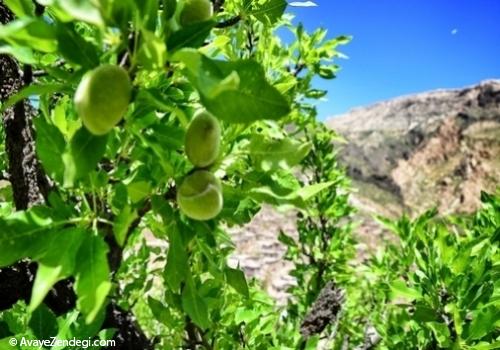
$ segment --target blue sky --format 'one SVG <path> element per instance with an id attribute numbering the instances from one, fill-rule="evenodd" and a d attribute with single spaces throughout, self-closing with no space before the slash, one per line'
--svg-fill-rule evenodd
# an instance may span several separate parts
<path id="1" fill-rule="evenodd" d="M 318 106 L 320 119 L 345 112 L 354 107 L 367 105 L 401 95 L 441 88 L 456 88 L 474 84 L 482 80 L 500 77 L 500 0 L 314 0 L 319 7 L 289 7 L 288 11 L 296 15 L 295 22 L 302 22 L 309 31 L 321 26 L 329 30 L 329 37 L 345 34 L 353 35 L 353 42 L 340 48 L 350 59 L 337 61 L 342 67 L 337 79 L 328 81 L 317 81 L 318 86 L 329 91 L 327 102 L 321 102 Z"/>

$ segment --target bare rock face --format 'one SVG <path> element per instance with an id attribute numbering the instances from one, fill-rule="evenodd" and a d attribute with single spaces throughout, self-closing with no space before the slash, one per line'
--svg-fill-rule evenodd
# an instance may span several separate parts
<path id="1" fill-rule="evenodd" d="M 436 205 L 442 213 L 471 212 L 478 208 L 480 190 L 494 191 L 500 183 L 500 80 L 484 81 L 478 85 L 458 90 L 442 90 L 414 95 L 379 103 L 369 107 L 356 109 L 346 114 L 329 119 L 326 123 L 346 138 L 347 142 L 340 154 L 341 158 L 358 191 L 353 197 L 353 202 L 366 214 L 376 213 L 394 218 L 403 212 L 417 214 Z M 361 229 L 367 234 L 374 229 L 367 220 Z"/>

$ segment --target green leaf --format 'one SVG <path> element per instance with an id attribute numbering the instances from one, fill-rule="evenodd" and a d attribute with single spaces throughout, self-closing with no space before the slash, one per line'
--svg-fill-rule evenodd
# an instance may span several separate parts
<path id="1" fill-rule="evenodd" d="M 239 307 L 236 311 L 234 315 L 234 317 L 236 324 L 244 323 L 248 324 L 252 322 L 261 316 L 260 313 L 255 310 L 252 310 L 241 307 Z"/>
<path id="2" fill-rule="evenodd" d="M 209 20 L 210 21 L 198 22 L 194 23 L 190 25 L 183 27 L 179 30 L 172 33 L 167 42 L 167 47 L 170 53 L 180 49 L 188 47 L 193 48 L 197 48 L 203 45 L 216 23 L 215 21 Z"/>
<path id="3" fill-rule="evenodd" d="M 206 107 L 218 117 L 223 120 L 233 123 L 249 123 L 261 119 L 278 119 L 286 115 L 291 111 L 288 103 L 278 90 L 269 84 L 266 80 L 263 68 L 257 62 L 250 60 L 240 60 L 242 61 L 230 62 L 218 61 L 216 64 L 223 77 L 230 78 L 236 74 L 239 78 L 239 85 L 232 89 L 222 90 L 218 95 L 213 98 L 203 96 L 202 101 Z"/>
<path id="4" fill-rule="evenodd" d="M 319 99 L 323 97 L 326 96 L 327 92 L 326 90 L 312 89 L 305 93 L 306 98 Z"/>
<path id="5" fill-rule="evenodd" d="M 16 337 L 8 336 L 9 337 L 1 338 L 0 339 L 0 349 L 11 350 L 22 350 L 19 345 L 15 346 L 12 346 L 11 344 L 11 340 L 12 338 L 16 338 L 17 339 Z"/>
<path id="6" fill-rule="evenodd" d="M 108 27 L 116 27 L 125 30 L 127 29 L 129 24 L 132 20 L 134 13 L 137 9 L 135 5 L 132 0 L 100 0 L 99 3 L 100 8 L 102 17 L 106 20 Z"/>
<path id="7" fill-rule="evenodd" d="M 467 269 L 469 268 L 471 253 L 471 248 L 469 247 L 464 247 L 464 248 L 458 251 L 451 264 L 450 265 L 450 269 L 457 275 L 463 272 Z"/>
<path id="8" fill-rule="evenodd" d="M 446 324 L 442 323 L 434 322 L 429 322 L 428 324 L 434 334 L 434 336 L 438 343 L 441 348 L 448 348 L 450 345 L 450 333 L 448 328 Z"/>
<path id="9" fill-rule="evenodd" d="M 184 144 L 185 130 L 177 126 L 171 125 L 160 124 L 154 126 L 155 133 L 151 135 L 146 135 L 145 138 L 149 146 L 155 149 L 155 144 L 159 146 L 158 153 L 160 155 L 164 155 L 165 151 L 172 150 L 177 150 L 182 148 Z"/>
<path id="10" fill-rule="evenodd" d="M 80 339 L 90 338 L 94 338 L 96 334 L 98 334 L 101 329 L 106 316 L 106 312 L 107 308 L 102 308 L 99 312 L 94 321 L 89 324 L 86 323 L 84 318 L 80 312 L 74 307 L 71 311 L 62 317 L 59 317 L 60 330 L 58 336 L 59 339 L 67 339 L 74 336 Z M 63 350 L 60 348 L 56 348 L 53 350 Z"/>
<path id="11" fill-rule="evenodd" d="M 136 203 L 140 201 L 149 196 L 151 190 L 151 186 L 149 182 L 143 181 L 134 181 L 127 185 L 127 189 L 129 197 L 132 202 L 132 203 Z"/>
<path id="12" fill-rule="evenodd" d="M 48 123 L 43 117 L 34 118 L 33 122 L 36 130 L 36 151 L 38 158 L 41 162 L 47 174 L 54 179 L 61 181 L 64 171 L 63 157 L 66 147 L 66 142 L 63 136 L 57 127 Z"/>
<path id="13" fill-rule="evenodd" d="M 256 168 L 265 171 L 269 171 L 281 168 L 288 169 L 300 163 L 300 162 L 311 150 L 311 143 L 302 143 L 288 138 L 279 140 L 267 138 L 263 135 L 258 134 L 253 136 L 250 145 L 250 156 Z"/>
<path id="14" fill-rule="evenodd" d="M 321 68 L 320 66 L 318 73 L 321 78 L 329 80 L 330 79 L 334 79 L 336 76 L 337 68 L 333 66 L 322 66 Z"/>
<path id="15" fill-rule="evenodd" d="M 301 200 L 306 201 L 314 197 L 323 191 L 334 185 L 335 185 L 336 181 L 328 181 L 330 182 L 317 183 L 312 185 L 308 185 L 300 188 L 300 189 L 296 191 L 296 196 L 298 196 Z"/>
<path id="16" fill-rule="evenodd" d="M 57 0 L 57 4 L 68 14 L 73 18 L 85 22 L 99 26 L 103 26 L 104 24 L 101 14 L 99 10 L 94 4 L 96 2 L 85 0 Z"/>
<path id="17" fill-rule="evenodd" d="M 210 324 L 207 305 L 201 296 L 197 292 L 193 284 L 195 284 L 190 277 L 187 282 L 183 289 L 182 294 L 182 305 L 183 309 L 186 313 L 192 320 L 195 324 L 204 329 L 208 328 Z"/>
<path id="18" fill-rule="evenodd" d="M 417 300 L 421 298 L 422 297 L 421 293 L 417 290 L 409 287 L 406 284 L 403 280 L 396 280 L 391 283 L 390 288 L 392 292 L 393 298 L 399 297 L 403 297 L 408 299 L 411 300 Z"/>
<path id="19" fill-rule="evenodd" d="M 116 240 L 118 244 L 122 247 L 124 245 L 127 233 L 130 226 L 138 216 L 136 211 L 132 209 L 129 205 L 126 205 L 120 212 L 116 218 L 113 227 L 113 232 Z"/>
<path id="20" fill-rule="evenodd" d="M 77 255 L 77 263 L 75 271 L 75 289 L 77 296 L 77 305 L 79 309 L 85 317 L 85 321 L 88 325 L 95 319 L 106 300 L 106 298 L 111 288 L 110 277 L 110 273 L 107 258 L 108 247 L 101 236 L 93 235 L 88 235 L 81 245 Z"/>
<path id="21" fill-rule="evenodd" d="M 497 307 L 493 306 L 474 312 L 474 317 L 470 325 L 468 332 L 467 340 L 480 340 L 485 336 L 489 334 L 494 332 L 497 328 L 496 324 L 500 319 L 500 310 L 497 303 Z"/>
<path id="22" fill-rule="evenodd" d="M 0 41 L 3 40 L 13 45 L 24 46 L 39 51 L 47 53 L 51 53 L 57 51 L 57 43 L 56 34 L 54 26 L 40 19 L 28 18 L 22 18 L 5 25 L 0 26 Z"/>
<path id="23" fill-rule="evenodd" d="M 9 216 L 0 218 L 0 245 L 2 252 L 0 255 L 0 267 L 8 266 L 25 257 L 35 258 L 40 256 L 50 248 L 50 243 L 55 235 L 54 228 L 61 225 L 66 221 L 56 222 L 52 219 L 53 213 L 48 207 L 33 207 L 28 210 L 16 212 Z"/>
<path id="24" fill-rule="evenodd" d="M 57 28 L 57 35 L 59 51 L 66 60 L 75 64 L 77 64 L 87 69 L 95 68 L 99 63 L 99 58 L 97 50 L 91 43 L 83 39 L 75 30 L 73 24 L 64 24 L 58 23 Z"/>
<path id="25" fill-rule="evenodd" d="M 240 60 L 232 62 L 211 59 L 191 49 L 183 49 L 174 54 L 173 59 L 182 61 L 187 67 L 187 76 L 200 93 L 202 102 L 207 109 L 220 119 L 230 123 L 249 123 L 262 119 L 278 119 L 286 115 L 290 112 L 289 104 L 279 91 L 267 82 L 263 68 L 256 62 L 252 60 Z"/>
<path id="26" fill-rule="evenodd" d="M 264 186 L 251 189 L 249 192 L 250 197 L 258 201 L 262 201 L 274 205 L 292 205 L 298 208 L 307 208 L 307 201 L 336 183 L 333 181 L 327 182 L 305 186 L 293 191 L 286 193 L 277 193 L 272 186 Z"/>
<path id="27" fill-rule="evenodd" d="M 254 16 L 260 21 L 264 23 L 272 24 L 279 20 L 283 14 L 287 6 L 287 2 L 284 0 L 268 0 L 263 2 L 255 2 L 252 9 L 250 13 Z"/>
<path id="28" fill-rule="evenodd" d="M 15 15 L 15 16 L 19 18 L 22 17 L 30 17 L 34 15 L 34 8 L 35 10 L 34 4 L 32 0 L 3 0 L 4 2 Z"/>
<path id="29" fill-rule="evenodd" d="M 158 17 L 159 0 L 134 0 L 134 2 L 138 11 L 139 16 L 138 17 L 140 21 L 140 27 L 145 30 L 154 31 L 156 27 L 156 21 Z"/>
<path id="30" fill-rule="evenodd" d="M 148 298 L 148 304 L 153 314 L 157 321 L 158 321 L 164 325 L 169 326 L 171 326 L 173 319 L 172 321 L 172 316 L 169 310 L 164 304 L 150 296 Z"/>
<path id="31" fill-rule="evenodd" d="M 178 291 L 182 282 L 184 281 L 189 271 L 188 260 L 186 249 L 182 243 L 181 239 L 177 231 L 171 231 L 169 234 L 170 239 L 166 266 L 164 272 L 164 277 L 167 284 L 173 291 Z"/>
<path id="32" fill-rule="evenodd" d="M 167 49 L 165 44 L 162 39 L 158 37 L 152 32 L 147 31 L 143 29 L 142 36 L 141 46 L 138 55 L 138 61 L 142 67 L 149 70 L 160 69 L 164 67 L 167 57 Z"/>
<path id="33" fill-rule="evenodd" d="M 279 241 L 284 244 L 290 247 L 295 247 L 297 246 L 297 242 L 291 237 L 287 235 L 282 231 L 280 231 L 278 238 Z"/>
<path id="34" fill-rule="evenodd" d="M 44 305 L 40 305 L 32 314 L 28 325 L 33 332 L 37 339 L 50 339 L 58 334 L 58 326 L 56 317 L 52 311 L 48 307 Z"/>
<path id="35" fill-rule="evenodd" d="M 0 45 L 0 54 L 10 55 L 12 56 L 20 62 L 26 64 L 33 64 L 37 63 L 37 59 L 34 57 L 33 50 L 27 47 L 15 46 Z"/>
<path id="36" fill-rule="evenodd" d="M 456 304 L 457 303 L 450 303 L 446 305 L 444 310 L 448 313 L 452 315 L 454 324 L 455 330 L 458 336 L 461 336 L 463 332 L 463 326 L 466 324 L 463 322 L 463 318 L 461 314 L 461 310 L 459 308 Z"/>
<path id="37" fill-rule="evenodd" d="M 163 4 L 163 17 L 167 20 L 171 18 L 175 13 L 177 2 L 176 0 L 162 0 Z"/>
<path id="38" fill-rule="evenodd" d="M 30 315 L 27 310 L 24 301 L 20 300 L 8 309 L 2 312 L 1 318 L 3 327 L 7 328 L 9 334 L 20 334 L 26 332 L 26 326 L 29 322 Z"/>
<path id="39" fill-rule="evenodd" d="M 82 127 L 76 132 L 71 140 L 69 149 L 70 150 L 63 155 L 63 159 L 65 167 L 64 176 L 64 187 L 72 187 L 75 181 L 87 175 L 91 171 L 95 169 L 97 164 L 105 153 L 107 140 L 107 136 L 96 136 L 87 131 L 86 128 Z"/>
<path id="40" fill-rule="evenodd" d="M 304 350 L 314 350 L 318 349 L 318 344 L 320 339 L 318 334 L 307 339 L 307 342 L 305 346 Z"/>
<path id="41" fill-rule="evenodd" d="M 482 342 L 478 344 L 471 347 L 470 346 L 470 350 L 489 350 L 500 349 L 500 341 L 496 341 L 491 343 Z"/>
<path id="42" fill-rule="evenodd" d="M 32 311 L 39 307 L 43 300 L 55 283 L 72 275 L 75 268 L 76 258 L 78 250 L 85 236 L 85 230 L 77 228 L 71 228 L 58 232 L 58 238 L 53 240 L 49 250 L 38 262 L 38 268 L 32 291 L 30 304 L 28 309 Z"/>
<path id="43" fill-rule="evenodd" d="M 438 315 L 435 310 L 425 305 L 417 304 L 413 315 L 413 319 L 420 322 L 426 322 L 437 321 L 438 319 Z"/>
<path id="44" fill-rule="evenodd" d="M 1 106 L 0 112 L 3 112 L 5 109 L 10 107 L 22 100 L 32 96 L 41 96 L 58 92 L 62 92 L 67 91 L 67 87 L 64 84 L 48 83 L 47 84 L 31 85 L 24 88 L 14 95 L 13 95 Z"/>
<path id="45" fill-rule="evenodd" d="M 253 217 L 259 209 L 258 205 L 250 198 L 238 188 L 236 188 L 223 184 L 224 202 L 224 206 L 221 215 L 231 225 L 241 225 L 250 222 Z"/>
<path id="46" fill-rule="evenodd" d="M 53 191 L 49 193 L 47 201 L 50 206 L 52 210 L 56 211 L 58 215 L 62 218 L 69 220 L 74 217 L 77 217 L 79 212 L 78 210 L 71 201 L 64 201 L 62 197 L 60 192 Z"/>
<path id="47" fill-rule="evenodd" d="M 225 274 L 227 281 L 228 284 L 234 288 L 237 292 L 241 294 L 247 298 L 249 298 L 249 291 L 245 276 L 243 272 L 239 269 L 234 269 L 227 267 L 225 270 Z"/>

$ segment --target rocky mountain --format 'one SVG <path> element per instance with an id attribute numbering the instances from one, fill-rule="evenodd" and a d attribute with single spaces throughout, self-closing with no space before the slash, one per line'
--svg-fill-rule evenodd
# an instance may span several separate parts
<path id="1" fill-rule="evenodd" d="M 351 200 L 359 210 L 362 223 L 357 231 L 362 252 L 376 246 L 383 231 L 372 219 L 373 214 L 396 217 L 405 211 L 414 215 L 436 205 L 442 213 L 474 211 L 479 204 L 479 194 L 481 190 L 494 191 L 500 184 L 500 80 L 483 82 L 475 86 L 457 90 L 440 90 L 403 97 L 356 109 L 346 114 L 329 119 L 326 123 L 344 137 L 347 143 L 341 145 L 340 157 L 353 181 L 354 193 Z M 267 207 L 246 227 L 233 233 L 237 248 L 233 261 L 235 265 L 239 263 L 249 275 L 264 281 L 269 292 L 279 298 L 283 296 L 283 288 L 294 282 L 286 275 L 290 266 L 281 259 L 285 248 L 276 240 L 280 229 L 292 235 L 295 229 L 293 214 L 284 215 Z"/>
<path id="2" fill-rule="evenodd" d="M 354 203 L 364 211 L 389 216 L 397 216 L 404 212 L 417 214 L 436 205 L 443 214 L 454 212 L 470 212 L 478 208 L 480 190 L 494 191 L 500 184 L 500 80 L 490 80 L 471 87 L 455 90 L 438 90 L 395 99 L 364 108 L 358 108 L 346 114 L 329 119 L 326 123 L 343 136 L 347 142 L 342 148 L 340 155 L 357 191 L 353 197 Z"/>

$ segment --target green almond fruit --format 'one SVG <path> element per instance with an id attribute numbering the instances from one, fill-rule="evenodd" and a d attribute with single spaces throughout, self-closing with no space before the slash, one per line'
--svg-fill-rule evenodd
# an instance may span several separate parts
<path id="1" fill-rule="evenodd" d="M 219 179 L 209 172 L 204 170 L 198 170 L 186 177 L 178 189 L 177 194 L 177 202 L 182 212 L 187 216 L 195 220 L 204 221 L 209 220 L 217 216 L 223 208 L 223 201 L 222 188 Z"/>
<path id="2" fill-rule="evenodd" d="M 212 4 L 210 0 L 186 0 L 186 1 L 180 15 L 180 23 L 183 27 L 194 23 L 206 21 L 210 19 L 213 15 L 213 8 Z"/>
<path id="3" fill-rule="evenodd" d="M 105 135 L 115 127 L 123 117 L 128 107 L 131 98 L 132 86 L 128 73 L 122 67 L 106 64 L 98 67 L 86 73 L 83 77 L 76 91 L 74 98 L 75 107 L 78 114 L 82 120 L 84 126 L 94 135 Z"/>
<path id="4" fill-rule="evenodd" d="M 200 168 L 208 167 L 213 164 L 219 155 L 221 136 L 221 129 L 218 120 L 207 111 L 203 111 L 195 115 L 188 127 L 185 138 L 185 151 L 188 158 L 193 165 Z"/>

